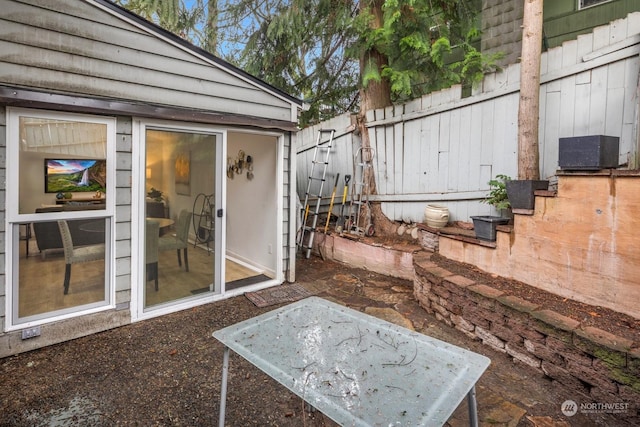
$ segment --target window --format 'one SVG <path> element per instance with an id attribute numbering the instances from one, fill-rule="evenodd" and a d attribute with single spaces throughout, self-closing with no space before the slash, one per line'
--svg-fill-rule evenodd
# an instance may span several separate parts
<path id="1" fill-rule="evenodd" d="M 611 1 L 612 0 L 579 0 L 579 9 L 583 9 L 592 6 Z"/>
<path id="2" fill-rule="evenodd" d="M 22 327 L 110 306 L 114 300 L 111 282 L 111 247 L 113 220 L 114 169 L 109 159 L 115 140 L 115 119 L 89 116 L 64 114 L 34 110 L 9 109 L 7 152 L 7 249 L 10 279 L 7 327 Z"/>

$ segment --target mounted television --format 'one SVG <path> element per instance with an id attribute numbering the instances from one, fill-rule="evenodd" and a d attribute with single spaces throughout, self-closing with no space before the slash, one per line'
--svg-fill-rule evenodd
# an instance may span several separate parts
<path id="1" fill-rule="evenodd" d="M 106 160 L 102 159 L 45 159 L 45 169 L 44 173 L 46 193 L 85 192 L 93 192 L 100 191 L 105 192 L 106 186 Z"/>

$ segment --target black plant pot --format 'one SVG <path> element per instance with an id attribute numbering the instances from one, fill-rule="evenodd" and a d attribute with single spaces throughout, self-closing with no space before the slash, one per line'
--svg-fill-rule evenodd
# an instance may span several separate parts
<path id="1" fill-rule="evenodd" d="M 493 216 L 470 216 L 473 221 L 475 234 L 477 238 L 481 240 L 492 241 L 496 241 L 496 229 L 497 225 L 503 225 L 508 224 L 509 218 Z"/>
<path id="2" fill-rule="evenodd" d="M 534 210 L 535 201 L 534 190 L 548 190 L 549 181 L 545 180 L 511 180 L 506 182 L 506 191 L 512 210 Z"/>

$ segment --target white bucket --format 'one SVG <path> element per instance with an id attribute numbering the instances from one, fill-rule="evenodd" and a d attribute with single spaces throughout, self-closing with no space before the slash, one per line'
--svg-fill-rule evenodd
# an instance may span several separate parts
<path id="1" fill-rule="evenodd" d="M 425 209 L 425 221 L 428 226 L 434 228 L 442 228 L 446 226 L 449 220 L 449 212 L 447 207 L 442 205 L 434 204 L 429 204 Z"/>

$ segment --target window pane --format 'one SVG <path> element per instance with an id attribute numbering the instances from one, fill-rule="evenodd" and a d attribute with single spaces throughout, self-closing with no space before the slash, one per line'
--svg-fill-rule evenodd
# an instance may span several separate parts
<path id="1" fill-rule="evenodd" d="M 19 213 L 35 213 L 36 209 L 45 206 L 70 204 L 75 206 L 100 205 L 104 209 L 106 182 L 106 162 L 107 124 L 29 117 L 21 116 L 19 120 L 19 139 L 20 143 L 19 164 Z"/>
<path id="2" fill-rule="evenodd" d="M 213 223 L 215 208 L 215 192 L 216 135 L 162 130 L 147 130 L 145 134 L 146 144 L 146 157 L 145 174 L 147 195 L 145 206 L 146 225 L 145 236 L 146 281 L 144 291 L 146 308 L 168 304 L 175 301 L 214 291 L 215 258 L 212 254 L 214 247 Z"/>
<path id="3" fill-rule="evenodd" d="M 17 317 L 24 320 L 41 318 L 54 312 L 63 313 L 81 306 L 90 306 L 107 301 L 106 286 L 105 240 L 107 219 L 103 218 L 93 219 L 49 221 L 13 224 L 14 230 L 14 251 L 19 254 L 17 262 L 17 295 L 18 302 Z M 69 238 L 62 238 L 68 228 Z M 65 294 L 65 281 L 67 281 L 67 290 Z"/>
<path id="4" fill-rule="evenodd" d="M 580 7 L 581 9 L 584 8 L 598 4 L 603 3 L 610 1 L 611 0 L 580 0 Z"/>

